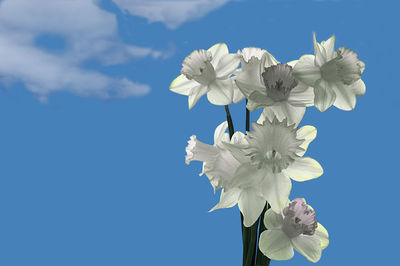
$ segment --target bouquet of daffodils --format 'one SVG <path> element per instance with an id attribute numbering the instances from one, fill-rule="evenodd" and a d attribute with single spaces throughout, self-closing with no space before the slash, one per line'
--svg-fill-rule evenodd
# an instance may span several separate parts
<path id="1" fill-rule="evenodd" d="M 317 221 L 315 212 L 303 198 L 289 199 L 293 181 L 301 182 L 316 178 L 324 174 L 321 165 L 314 159 L 304 156 L 309 145 L 316 136 L 317 131 L 315 127 L 307 125 L 297 128 L 308 107 L 314 106 L 322 112 L 333 106 L 343 110 L 354 110 L 357 96 L 365 94 L 365 85 L 361 79 L 364 64 L 352 50 L 341 47 L 334 51 L 335 36 L 318 44 L 314 33 L 313 39 L 315 55 L 304 55 L 297 60 L 286 63 L 281 63 L 265 50 L 253 47 L 245 48 L 235 54 L 230 53 L 225 43 L 219 43 L 206 50 L 196 50 L 186 57 L 182 65 L 181 74 L 171 83 L 170 90 L 176 93 L 188 96 L 190 110 L 205 93 L 209 103 L 224 106 L 228 118 L 215 129 L 213 145 L 203 143 L 194 135 L 190 137 L 186 150 L 186 163 L 193 161 L 203 161 L 202 174 L 206 175 L 215 191 L 221 189 L 220 200 L 210 211 L 223 208 L 229 208 L 238 205 L 242 220 L 243 252 L 243 266 L 269 265 L 270 260 L 290 260 L 294 254 L 294 249 L 312 262 L 320 261 L 322 250 L 328 246 L 329 239 L 327 230 Z M 228 105 L 236 103 L 246 98 L 246 133 L 235 131 Z M 264 108 L 257 122 L 250 123 L 250 112 L 260 108 Z"/>

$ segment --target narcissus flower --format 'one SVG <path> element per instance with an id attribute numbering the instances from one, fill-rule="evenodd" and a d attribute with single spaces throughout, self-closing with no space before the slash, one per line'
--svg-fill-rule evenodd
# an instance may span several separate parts
<path id="1" fill-rule="evenodd" d="M 200 175 L 206 174 L 209 179 L 211 184 L 215 190 L 220 188 L 231 182 L 232 179 L 236 170 L 240 163 L 232 156 L 231 152 L 222 145 L 222 141 L 229 142 L 229 136 L 226 132 L 228 125 L 226 121 L 225 121 L 216 128 L 214 134 L 214 145 L 210 145 L 199 141 L 195 135 L 191 136 L 186 149 L 187 154 L 185 158 L 186 163 L 188 164 L 192 161 L 199 161 L 203 162 L 203 170 Z M 235 138 L 232 138 L 232 143 L 236 143 L 238 139 L 236 135 Z"/>
<path id="2" fill-rule="evenodd" d="M 188 142 L 186 159 L 187 164 L 194 160 L 203 161 L 203 171 L 201 174 L 205 173 L 215 190 L 222 187 L 220 202 L 213 208 L 210 211 L 222 208 L 230 208 L 237 204 L 244 217 L 244 225 L 250 227 L 259 217 L 266 203 L 266 199 L 263 196 L 259 184 L 261 181 L 262 176 L 247 176 L 247 167 L 239 167 L 240 163 L 221 142 L 229 142 L 233 144 L 247 144 L 243 133 L 237 132 L 233 135 L 231 140 L 229 140 L 229 135 L 225 132 L 227 128 L 227 122 L 224 122 L 216 128 L 214 135 L 214 145 L 208 145 L 198 140 L 196 136 L 192 136 Z"/>
<path id="3" fill-rule="evenodd" d="M 310 262 L 316 262 L 320 260 L 322 251 L 329 245 L 329 238 L 327 230 L 321 224 L 317 222 L 315 212 L 311 207 L 307 205 L 304 199 L 294 199 L 281 213 L 277 213 L 270 209 L 266 211 L 263 222 L 268 229 L 261 233 L 259 241 L 259 248 L 264 255 L 273 260 L 288 260 L 292 258 L 294 254 L 293 248 L 307 258 Z"/>
<path id="4" fill-rule="evenodd" d="M 232 81 L 231 76 L 235 71 L 240 63 L 239 57 L 235 54 L 230 54 L 225 43 L 219 43 L 206 50 L 196 50 L 186 57 L 182 64 L 181 75 L 176 78 L 170 85 L 170 90 L 176 93 L 188 96 L 189 110 L 196 104 L 200 97 L 206 94 L 208 99 L 212 104 L 219 105 L 225 105 L 244 99 L 239 90 Z"/>
<path id="5" fill-rule="evenodd" d="M 281 121 L 275 118 L 271 121 L 267 119 L 262 124 L 252 123 L 253 131 L 247 133 L 242 142 L 235 144 L 222 142 L 232 153 L 233 156 L 240 162 L 240 166 L 236 172 L 232 182 L 226 189 L 237 188 L 250 187 L 256 191 L 258 196 L 262 197 L 267 200 L 273 210 L 278 213 L 282 211 L 286 204 L 291 190 L 291 182 L 290 178 L 296 181 L 304 181 L 316 178 L 323 174 L 323 170 L 319 163 L 310 157 L 302 157 L 304 154 L 309 144 L 316 137 L 316 129 L 311 126 L 304 126 L 298 130 L 292 125 L 288 125 L 286 119 Z M 261 213 L 262 208 L 256 205 L 257 210 L 252 218 L 257 219 L 256 214 Z M 251 220 L 250 223 L 255 221 Z"/>
<path id="6" fill-rule="evenodd" d="M 313 36 L 315 55 L 306 55 L 302 56 L 293 69 L 293 74 L 297 79 L 314 88 L 314 104 L 320 111 L 324 111 L 333 105 L 342 110 L 350 110 L 354 109 L 356 102 L 356 97 L 365 94 L 365 83 L 361 79 L 361 75 L 365 67 L 364 63 L 358 59 L 357 54 L 352 50 L 341 47 L 336 51 L 334 49 L 335 37 L 333 36 L 326 41 L 318 43 L 314 34 Z"/>
<path id="7" fill-rule="evenodd" d="M 241 60 L 242 67 L 234 79 L 238 87 L 248 100 L 247 108 L 251 111 L 264 107 L 262 118 L 276 116 L 281 120 L 287 118 L 290 124 L 294 123 L 298 124 L 301 120 L 305 112 L 306 106 L 312 106 L 314 97 L 312 89 L 307 85 L 297 80 L 292 75 L 292 67 L 297 61 L 290 62 L 286 64 L 281 64 L 270 54 L 264 49 L 250 47 L 237 52 Z"/>

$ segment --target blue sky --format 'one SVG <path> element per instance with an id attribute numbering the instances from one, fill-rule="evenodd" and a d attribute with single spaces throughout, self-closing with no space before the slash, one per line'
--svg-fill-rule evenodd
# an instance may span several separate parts
<path id="1" fill-rule="evenodd" d="M 0 5 L 0 233 L 0 265 L 241 265 L 241 240 L 239 211 L 236 207 L 211 213 L 207 212 L 218 200 L 206 178 L 198 176 L 202 164 L 184 165 L 186 140 L 195 133 L 201 141 L 212 143 L 213 129 L 225 119 L 224 108 L 209 104 L 205 97 L 189 112 L 186 98 L 168 91 L 170 83 L 179 73 L 183 58 L 196 49 L 206 49 L 217 42 L 226 42 L 231 52 L 250 46 L 265 48 L 281 62 L 298 59 L 302 54 L 313 54 L 312 32 L 316 32 L 318 40 L 325 40 L 335 33 L 337 47 L 344 46 L 355 50 L 366 65 L 363 77 L 368 93 L 357 99 L 356 110 L 348 112 L 333 108 L 323 113 L 309 107 L 301 125 L 315 125 L 319 134 L 307 151 L 308 155 L 318 160 L 326 171 L 319 179 L 293 185 L 291 197 L 305 197 L 317 212 L 317 219 L 330 231 L 330 243 L 318 265 L 394 265 L 397 258 L 398 217 L 396 202 L 400 183 L 397 170 L 399 142 L 398 137 L 399 92 L 398 83 L 398 4 L 394 1 L 329 0 L 323 1 L 302 0 L 178 1 L 107 0 L 99 1 L 1 0 Z M 244 101 L 231 107 L 236 130 L 244 130 Z M 292 260 L 270 265 L 310 265 L 305 258 L 297 253 Z M 252 116 L 253 121 L 258 118 L 256 111 Z"/>

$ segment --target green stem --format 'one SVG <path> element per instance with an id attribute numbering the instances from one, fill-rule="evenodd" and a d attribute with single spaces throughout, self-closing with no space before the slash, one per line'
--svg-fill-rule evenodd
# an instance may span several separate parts
<path id="1" fill-rule="evenodd" d="M 254 242 L 254 234 L 252 234 L 251 226 L 250 228 L 246 228 L 243 224 L 243 217 L 242 213 L 240 213 L 241 217 L 242 236 L 243 246 L 243 266 L 253 266 L 255 262 L 254 257 L 255 252 L 254 245 L 250 245 L 250 243 Z M 228 105 L 225 105 L 226 117 L 227 117 L 228 127 L 230 137 L 231 139 L 234 133 L 234 128 L 231 115 L 229 109 Z M 256 238 L 255 241 L 257 240 Z"/>
<path id="2" fill-rule="evenodd" d="M 243 218 L 242 220 L 242 231 L 246 237 L 246 252 L 244 252 L 243 261 L 243 266 L 254 266 L 256 261 L 257 243 L 257 232 L 259 220 L 257 218 L 257 221 L 250 227 L 245 227 L 243 223 Z M 245 128 L 246 132 L 250 132 L 250 113 L 246 106 L 246 120 Z M 248 100 L 246 98 L 246 105 L 247 105 Z"/>
<path id="3" fill-rule="evenodd" d="M 226 114 L 227 118 L 229 134 L 229 135 L 231 139 L 234 133 L 234 128 L 231 115 L 229 109 L 228 105 L 223 106 L 225 107 Z"/>

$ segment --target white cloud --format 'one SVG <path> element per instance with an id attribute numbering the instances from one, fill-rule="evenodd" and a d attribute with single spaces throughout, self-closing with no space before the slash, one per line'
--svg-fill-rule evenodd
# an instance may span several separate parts
<path id="1" fill-rule="evenodd" d="M 232 0 L 113 0 L 119 7 L 124 12 L 128 11 L 130 14 L 147 18 L 151 22 L 162 22 L 166 24 L 169 29 L 174 29 L 181 25 L 187 21 L 198 19 L 204 16 L 208 13 L 222 6 Z"/>
<path id="2" fill-rule="evenodd" d="M 117 22 L 114 15 L 100 8 L 91 0 L 3 0 L 0 4 L 0 73 L 1 81 L 22 81 L 29 90 L 33 92 L 42 100 L 46 100 L 48 95 L 57 91 L 68 91 L 78 95 L 104 98 L 115 97 L 123 98 L 147 93 L 150 89 L 148 85 L 133 82 L 124 77 L 120 78 L 111 77 L 96 71 L 83 68 L 82 64 L 89 60 L 98 61 L 100 65 L 109 65 L 123 63 L 135 58 L 150 56 L 156 58 L 162 55 L 161 52 L 148 48 L 124 44 L 118 35 Z M 35 46 L 36 39 L 43 34 L 48 34 L 60 37 L 66 42 L 66 49 L 59 53 L 53 53 Z"/>

